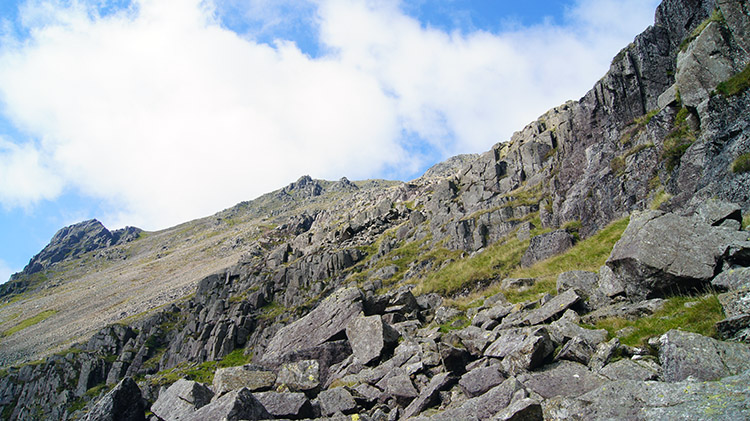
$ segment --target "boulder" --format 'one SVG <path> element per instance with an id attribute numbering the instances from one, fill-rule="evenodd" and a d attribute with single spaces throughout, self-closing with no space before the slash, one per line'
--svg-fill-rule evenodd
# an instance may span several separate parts
<path id="1" fill-rule="evenodd" d="M 505 379 L 497 365 L 492 365 L 487 367 L 480 367 L 467 372 L 460 379 L 458 383 L 461 389 L 467 397 L 472 398 L 483 394 L 492 388 L 502 383 Z"/>
<path id="2" fill-rule="evenodd" d="M 352 348 L 353 355 L 361 364 L 366 364 L 379 359 L 384 352 L 391 350 L 398 340 L 399 333 L 381 319 L 381 315 L 365 316 L 361 314 L 349 322 L 346 328 L 346 334 Z"/>
<path id="3" fill-rule="evenodd" d="M 219 368 L 215 373 L 213 381 L 213 390 L 217 395 L 221 395 L 227 392 L 243 388 L 248 388 L 251 392 L 256 391 L 267 390 L 271 388 L 276 380 L 276 376 L 273 372 L 260 369 L 257 367 L 249 364 L 243 366 Z"/>
<path id="4" fill-rule="evenodd" d="M 409 376 L 405 374 L 401 374 L 388 378 L 386 382 L 385 393 L 389 396 L 393 397 L 401 406 L 405 406 L 419 395 Z"/>
<path id="5" fill-rule="evenodd" d="M 547 366 L 540 370 L 519 376 L 518 379 L 527 389 L 532 390 L 536 393 L 545 398 L 551 398 L 556 396 L 571 397 L 579 396 L 605 383 L 607 379 L 591 371 L 585 366 L 576 362 L 568 361 L 560 361 Z"/>
<path id="6" fill-rule="evenodd" d="M 428 384 L 422 388 L 418 397 L 413 400 L 404 410 L 403 414 L 403 418 L 408 418 L 418 414 L 430 406 L 434 405 L 439 395 L 439 392 L 448 388 L 454 383 L 455 379 L 448 373 L 440 373 L 431 378 Z"/>
<path id="7" fill-rule="evenodd" d="M 159 394 L 158 398 L 151 407 L 151 410 L 156 416 L 165 421 L 176 421 L 186 419 L 196 411 L 210 402 L 214 394 L 208 387 L 200 383 L 183 379 L 181 379 Z"/>
<path id="8" fill-rule="evenodd" d="M 129 377 L 125 377 L 109 392 L 102 397 L 82 419 L 85 421 L 141 421 L 145 420 L 145 406 L 141 391 L 135 381 Z"/>
<path id="9" fill-rule="evenodd" d="M 255 397 L 249 389 L 243 388 L 227 393 L 215 400 L 199 409 L 185 419 L 192 421 L 217 420 L 233 421 L 246 420 L 251 421 L 268 419 L 272 417 Z"/>
<path id="10" fill-rule="evenodd" d="M 654 380 L 658 378 L 659 372 L 654 368 L 655 364 L 651 365 L 633 360 L 629 359 L 622 359 L 606 365 L 599 373 L 611 380 L 637 380 L 641 381 Z"/>
<path id="11" fill-rule="evenodd" d="M 671 330 L 659 338 L 659 358 L 663 370 L 662 377 L 666 382 L 676 382 L 684 380 L 690 377 L 697 380 L 707 381 L 720 379 L 727 376 L 736 375 L 750 368 L 750 348 L 746 344 L 723 342 L 694 333 L 675 330 Z"/>
<path id="12" fill-rule="evenodd" d="M 577 362 L 588 366 L 591 357 L 596 351 L 595 346 L 584 339 L 580 337 L 574 337 L 574 338 L 565 343 L 559 352 L 556 357 L 559 360 L 565 360 Z"/>
<path id="13" fill-rule="evenodd" d="M 498 421 L 543 421 L 543 411 L 541 403 L 534 399 L 524 398 L 512 402 L 505 408 L 496 414 L 493 420 Z"/>
<path id="14" fill-rule="evenodd" d="M 260 402 L 268 413 L 276 418 L 298 419 L 312 416 L 312 407 L 308 399 L 304 393 L 298 393 L 269 391 L 267 392 L 260 392 L 254 393 L 255 398 Z"/>
<path id="15" fill-rule="evenodd" d="M 530 243 L 529 247 L 521 259 L 521 265 L 527 267 L 532 265 L 537 262 L 561 253 L 572 247 L 574 239 L 566 230 L 557 230 L 551 232 L 532 237 Z"/>
<path id="16" fill-rule="evenodd" d="M 712 286 L 719 290 L 725 291 L 729 290 L 730 291 L 742 289 L 750 289 L 750 268 L 744 267 L 738 267 L 729 269 L 723 271 L 710 282 Z"/>
<path id="17" fill-rule="evenodd" d="M 314 390 L 320 386 L 319 365 L 318 360 L 303 360 L 295 362 L 283 364 L 278 373 L 275 384 L 280 388 L 295 391 L 303 391 Z"/>
<path id="18" fill-rule="evenodd" d="M 363 311 L 363 296 L 359 288 L 351 287 L 338 290 L 321 302 L 318 307 L 297 321 L 280 329 L 273 337 L 266 348 L 260 360 L 262 364 L 273 366 L 280 364 L 286 356 L 319 346 L 344 332 L 350 320 Z"/>
<path id="19" fill-rule="evenodd" d="M 338 412 L 345 414 L 349 414 L 356 410 L 357 405 L 351 393 L 342 387 L 335 387 L 321 392 L 318 396 L 318 402 L 319 402 L 322 415 L 326 416 L 330 416 Z"/>
<path id="20" fill-rule="evenodd" d="M 726 252 L 730 244 L 745 240 L 746 234 L 709 225 L 697 219 L 654 211 L 648 211 L 632 216 L 628 226 L 620 239 L 615 245 L 607 263 L 625 287 L 627 296 L 635 301 L 662 296 L 671 292 L 685 292 L 693 289 L 705 287 L 707 282 L 713 278 L 722 257 Z"/>
<path id="21" fill-rule="evenodd" d="M 542 365 L 547 357 L 550 356 L 554 349 L 554 345 L 551 340 L 546 328 L 542 327 L 534 330 L 521 342 L 515 346 L 506 354 L 502 361 L 502 366 L 507 374 L 514 375 L 527 370 L 531 370 Z"/>
<path id="22" fill-rule="evenodd" d="M 558 318 L 567 310 L 579 302 L 580 298 L 574 290 L 571 289 L 557 295 L 538 308 L 532 310 L 522 319 L 525 325 L 537 325 Z"/>
<path id="23" fill-rule="evenodd" d="M 528 396 L 520 382 L 512 377 L 507 379 L 499 385 L 494 387 L 482 395 L 469 399 L 457 407 L 434 415 L 429 419 L 437 421 L 470 420 L 474 419 L 479 420 L 484 420 L 489 419 L 505 408 L 518 396 L 522 399 Z"/>
<path id="24" fill-rule="evenodd" d="M 706 224 L 714 226 L 721 226 L 726 220 L 733 220 L 741 223 L 742 217 L 741 207 L 734 203 L 711 199 L 701 202 L 695 210 L 695 215 Z"/>
<path id="25" fill-rule="evenodd" d="M 750 370 L 739 375 L 709 382 L 685 381 L 673 383 L 627 380 L 605 383 L 576 398 L 553 398 L 545 401 L 543 407 L 545 419 L 616 420 L 675 420 L 706 419 L 725 420 L 748 419 L 750 415 L 750 392 L 747 386 L 750 381 Z"/>

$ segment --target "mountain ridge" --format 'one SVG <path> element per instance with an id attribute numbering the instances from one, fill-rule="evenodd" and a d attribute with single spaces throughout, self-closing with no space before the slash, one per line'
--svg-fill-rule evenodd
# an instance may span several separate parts
<path id="1" fill-rule="evenodd" d="M 733 163 L 750 150 L 747 89 L 728 96 L 714 91 L 748 65 L 750 47 L 741 33 L 750 16 L 737 1 L 666 0 L 657 8 L 655 23 L 615 57 L 609 70 L 582 99 L 557 106 L 484 154 L 452 158 L 410 182 L 318 180 L 305 176 L 281 189 L 207 217 L 154 233 L 143 233 L 133 241 L 69 256 L 39 272 L 55 278 L 41 296 L 72 285 L 95 289 L 102 283 L 95 273 L 82 277 L 88 269 L 119 281 L 112 284 L 138 283 L 139 289 L 166 283 L 162 298 L 141 303 L 131 314 L 113 314 L 66 337 L 81 341 L 70 352 L 10 372 L 0 383 L 9 417 L 24 420 L 32 407 L 62 417 L 70 406 L 89 402 L 87 392 L 135 376 L 148 402 L 160 400 L 159 388 L 169 372 L 221 363 L 239 352 L 280 377 L 285 365 L 317 360 L 322 383 L 308 392 L 325 414 L 325 376 L 338 376 L 342 385 L 355 380 L 364 395 L 370 386 L 392 398 L 380 412 L 417 415 L 434 402 L 471 363 L 500 363 L 502 377 L 517 381 L 534 411 L 577 410 L 578 401 L 552 402 L 535 384 L 536 369 L 571 369 L 595 383 L 602 381 L 600 372 L 547 363 L 555 343 L 566 361 L 588 359 L 596 347 L 581 332 L 560 338 L 556 332 L 581 315 L 589 318 L 610 303 L 633 304 L 627 311 L 651 313 L 682 283 L 702 292 L 715 275 L 748 266 L 741 240 L 750 205 L 748 172 L 734 170 Z M 654 232 L 677 232 L 680 223 L 693 223 L 727 250 L 704 258 L 714 264 L 710 276 L 677 273 L 659 277 L 673 269 L 656 267 L 638 254 L 639 249 L 621 246 L 598 272 L 564 273 L 531 278 L 504 278 L 511 273 L 524 273 L 522 254 L 532 253 L 541 264 L 603 232 L 626 215 L 632 215 L 624 240 Z M 383 350 L 362 365 L 336 356 L 359 355 L 348 327 L 337 326 L 325 337 L 291 354 L 274 344 L 308 340 L 289 336 L 302 323 L 315 323 L 313 312 L 337 315 L 342 309 L 336 301 L 361 307 L 364 316 L 382 320 Z M 419 389 L 417 397 L 400 395 L 385 381 L 367 381 L 364 366 L 371 360 L 384 367 L 402 354 L 384 331 L 395 325 L 406 348 L 415 340 L 424 354 L 401 383 Z M 31 291 L 5 296 L 0 329 L 19 325 L 15 319 L 31 320 L 34 312 L 11 317 L 39 298 Z M 1 339 L 3 365 L 22 360 L 46 344 L 23 345 L 18 332 Z M 530 351 L 477 350 L 478 336 L 492 332 L 519 339 Z M 483 297 L 475 310 L 440 305 L 443 299 L 488 294 L 486 286 L 499 287 L 503 294 Z M 62 323 L 65 308 L 53 308 L 57 313 L 19 331 L 33 336 Z M 60 390 L 48 391 L 37 382 L 53 372 L 56 363 L 72 375 L 54 374 Z M 520 288 L 540 292 L 508 308 L 503 302 Z M 659 288 L 630 281 L 633 258 L 642 276 L 653 277 Z M 457 324 L 455 334 L 433 332 L 428 321 Z M 656 357 L 665 370 L 673 368 L 665 341 Z M 730 316 L 736 297 L 722 303 L 727 317 L 746 317 L 743 309 Z M 615 344 L 610 349 L 636 356 L 642 351 Z M 477 399 L 485 395 L 463 387 L 457 394 Z M 426 348 L 437 345 L 441 363 L 436 365 Z M 721 325 L 736 334 L 744 321 Z M 42 404 L 52 396 L 63 402 L 56 406 Z M 576 314 L 552 311 L 559 303 Z M 455 282 L 438 285 L 443 272 Z M 480 268 L 469 274 L 470 265 L 487 260 Z M 23 392 L 10 379 L 24 379 Z M 439 397 L 450 412 L 451 398 Z M 494 332 L 497 326 L 522 330 Z M 374 418 L 375 407 L 362 406 Z M 134 299 L 130 289 L 120 299 Z M 657 337 L 678 342 L 674 335 Z M 70 345 L 63 340 L 54 350 Z M 98 303 L 89 314 L 102 310 Z"/>

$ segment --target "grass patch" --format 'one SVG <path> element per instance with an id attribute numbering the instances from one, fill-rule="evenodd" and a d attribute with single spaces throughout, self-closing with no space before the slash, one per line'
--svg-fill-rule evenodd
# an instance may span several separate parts
<path id="1" fill-rule="evenodd" d="M 743 230 L 747 230 L 750 229 L 750 213 L 746 214 L 745 214 L 742 220 L 742 228 Z"/>
<path id="2" fill-rule="evenodd" d="M 218 367 L 222 368 L 239 366 L 244 365 L 250 362 L 251 357 L 244 354 L 244 349 L 236 349 L 233 351 L 218 362 Z"/>
<path id="3" fill-rule="evenodd" d="M 696 140 L 696 133 L 688 126 L 687 119 L 689 116 L 689 112 L 687 108 L 683 107 L 675 117 L 674 126 L 672 130 L 665 138 L 662 153 L 662 158 L 665 162 L 667 171 L 672 172 L 679 164 L 681 159 L 685 152 Z"/>
<path id="4" fill-rule="evenodd" d="M 744 173 L 746 172 L 750 172 L 750 152 L 743 154 L 739 156 L 733 161 L 732 166 L 732 172 L 736 174 Z"/>
<path id="5" fill-rule="evenodd" d="M 459 330 L 469 326 L 470 322 L 468 318 L 464 315 L 460 315 L 455 318 L 445 323 L 439 325 L 438 328 L 441 333 L 447 333 L 453 330 Z"/>
<path id="6" fill-rule="evenodd" d="M 652 199 L 649 207 L 653 210 L 658 210 L 662 204 L 668 201 L 672 196 L 668 193 L 662 189 L 655 193 Z"/>
<path id="7" fill-rule="evenodd" d="M 285 307 L 280 304 L 276 301 L 267 304 L 261 308 L 261 313 L 259 318 L 263 320 L 272 320 L 284 313 Z"/>
<path id="8" fill-rule="evenodd" d="M 596 323 L 594 327 L 606 329 L 612 337 L 619 337 L 621 343 L 632 346 L 638 346 L 645 345 L 649 338 L 662 335 L 673 328 L 696 333 L 710 337 L 716 337 L 715 323 L 723 319 L 724 315 L 722 307 L 716 295 L 711 294 L 700 297 L 690 296 L 680 296 L 669 298 L 662 309 L 658 311 L 651 316 L 640 318 L 636 320 L 628 320 L 620 318 L 610 318 L 602 320 Z M 686 307 L 685 303 L 695 302 L 692 306 Z M 617 336 L 621 330 L 624 334 Z"/>
<path id="9" fill-rule="evenodd" d="M 1 333 L 0 332 L 0 337 L 10 336 L 11 335 L 43 321 L 47 319 L 58 312 L 55 310 L 46 310 L 30 318 L 24 320 L 20 322 L 20 323 Z"/>
<path id="10" fill-rule="evenodd" d="M 732 96 L 740 94 L 750 87 L 750 63 L 744 69 L 727 80 L 718 84 L 715 91 L 725 96 Z"/>

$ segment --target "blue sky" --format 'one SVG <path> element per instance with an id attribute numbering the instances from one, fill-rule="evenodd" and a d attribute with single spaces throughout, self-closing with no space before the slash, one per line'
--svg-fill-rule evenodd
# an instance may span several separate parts
<path id="1" fill-rule="evenodd" d="M 475 1 L 463 0 L 113 0 L 2 1 L 0 13 L 0 283 L 19 270 L 40 250 L 60 227 L 93 217 L 113 229 L 132 224 L 152 231 L 211 214 L 284 185 L 304 174 L 326 179 L 415 178 L 433 164 L 455 154 L 486 151 L 556 104 L 581 97 L 606 70 L 612 57 L 653 21 L 656 0 Z"/>

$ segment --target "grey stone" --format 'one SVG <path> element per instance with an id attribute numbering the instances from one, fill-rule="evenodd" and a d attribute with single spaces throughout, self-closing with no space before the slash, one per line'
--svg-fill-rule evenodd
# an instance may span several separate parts
<path id="1" fill-rule="evenodd" d="M 600 343 L 597 347 L 595 352 L 590 359 L 588 365 L 592 370 L 597 371 L 601 370 L 604 366 L 608 364 L 615 355 L 620 347 L 620 343 L 618 338 L 614 338 L 607 342 Z"/>
<path id="2" fill-rule="evenodd" d="M 141 391 L 133 379 L 129 377 L 125 377 L 114 388 L 98 401 L 86 415 L 81 419 L 85 421 L 140 421 L 145 420 L 145 407 Z"/>
<path id="3" fill-rule="evenodd" d="M 345 414 L 351 413 L 358 407 L 351 393 L 342 387 L 336 387 L 321 392 L 318 396 L 318 399 L 322 415 L 327 416 L 331 416 L 338 412 Z"/>
<path id="4" fill-rule="evenodd" d="M 537 227 L 532 223 L 530 222 L 523 222 L 519 227 L 516 235 L 518 240 L 521 241 L 529 240 L 531 236 L 529 232 Z"/>
<path id="5" fill-rule="evenodd" d="M 493 420 L 498 421 L 544 421 L 542 406 L 538 400 L 528 398 L 524 398 L 512 402 L 505 408 L 496 414 Z"/>
<path id="6" fill-rule="evenodd" d="M 282 389 L 288 389 L 294 391 L 306 391 L 315 389 L 320 386 L 320 381 L 319 364 L 317 360 L 303 360 L 295 362 L 283 364 L 278 373 L 275 384 Z"/>
<path id="7" fill-rule="evenodd" d="M 542 365 L 544 361 L 554 350 L 554 346 L 546 329 L 542 327 L 534 330 L 519 344 L 510 352 L 506 354 L 502 361 L 502 366 L 505 372 L 511 375 L 515 375 L 523 371 L 534 369 Z"/>
<path id="8" fill-rule="evenodd" d="M 557 318 L 562 315 L 565 311 L 579 302 L 580 298 L 576 292 L 571 289 L 557 295 L 540 307 L 529 312 L 523 320 L 527 325 L 537 325 L 551 320 Z"/>
<path id="9" fill-rule="evenodd" d="M 457 336 L 465 347 L 472 355 L 477 356 L 482 355 L 487 346 L 495 340 L 497 335 L 494 332 L 485 330 L 475 326 L 467 326 L 469 327 L 452 332 L 453 335 Z"/>
<path id="10" fill-rule="evenodd" d="M 686 50 L 677 54 L 677 70 L 675 78 L 679 88 L 681 100 L 685 106 L 697 107 L 700 103 L 709 98 L 710 93 L 715 89 L 718 84 L 730 78 L 737 71 L 731 58 L 731 48 L 727 43 L 722 33 L 721 25 L 716 22 L 710 22 L 695 40 L 689 44 Z"/>
<path id="11" fill-rule="evenodd" d="M 678 101 L 677 93 L 678 93 L 677 85 L 673 84 L 658 97 L 657 102 L 659 108 L 662 109 L 668 106 L 672 105 L 676 105 Z"/>
<path id="12" fill-rule="evenodd" d="M 185 419 L 190 421 L 219 420 L 233 421 L 246 420 L 250 421 L 267 419 L 271 416 L 248 388 L 242 388 L 225 394 L 199 409 Z"/>
<path id="13" fill-rule="evenodd" d="M 157 416 L 165 421 L 176 421 L 188 418 L 193 412 L 209 403 L 215 394 L 206 386 L 200 383 L 183 379 L 181 379 L 159 394 L 158 398 L 151 406 L 151 411 Z"/>
<path id="14" fill-rule="evenodd" d="M 623 302 L 615 303 L 596 310 L 581 317 L 582 322 L 588 324 L 595 324 L 597 321 L 609 318 L 616 317 L 624 318 L 629 320 L 633 320 L 653 314 L 664 306 L 665 300 L 661 298 L 656 298 L 648 300 L 633 303 Z"/>
<path id="15" fill-rule="evenodd" d="M 702 287 L 715 275 L 717 265 L 731 243 L 744 240 L 741 233 L 709 225 L 692 218 L 652 211 L 649 211 L 632 216 L 627 228 L 620 239 L 615 245 L 607 263 L 624 285 L 628 297 L 635 301 L 657 297 L 670 292 L 683 292 Z"/>
<path id="16" fill-rule="evenodd" d="M 711 285 L 717 289 L 725 291 L 730 290 L 746 289 L 750 288 L 750 268 L 742 267 L 738 267 L 723 271 L 711 281 Z"/>
<path id="17" fill-rule="evenodd" d="M 448 373 L 441 373 L 432 377 L 427 385 L 423 387 L 418 396 L 404 409 L 403 418 L 408 418 L 418 414 L 430 406 L 434 405 L 440 391 L 444 390 L 454 383 L 455 379 Z"/>
<path id="18" fill-rule="evenodd" d="M 549 233 L 539 235 L 531 238 L 529 247 L 521 259 L 521 265 L 525 267 L 530 266 L 539 261 L 543 260 L 561 253 L 573 246 L 573 238 L 566 230 L 557 230 Z"/>
<path id="19" fill-rule="evenodd" d="M 536 283 L 536 278 L 507 278 L 502 280 L 501 284 L 501 288 L 506 289 L 519 289 L 532 286 Z"/>
<path id="20" fill-rule="evenodd" d="M 577 324 L 561 318 L 550 325 L 549 330 L 553 342 L 558 343 L 564 343 L 575 338 L 580 338 L 593 348 L 597 348 L 598 344 L 605 341 L 608 335 L 607 331 L 603 329 L 598 329 L 596 330 L 583 328 Z"/>
<path id="21" fill-rule="evenodd" d="M 709 382 L 686 381 L 674 383 L 626 380 L 606 383 L 577 398 L 553 398 L 545 401 L 543 406 L 545 419 L 572 419 L 583 420 L 596 419 L 619 420 L 687 420 L 698 419 L 733 420 L 750 418 L 750 393 L 747 386 L 750 381 L 750 372 L 747 371 L 739 375 Z"/>
<path id="22" fill-rule="evenodd" d="M 312 416 L 312 408 L 308 399 L 304 393 L 296 393 L 267 391 L 269 392 L 260 392 L 254 393 L 255 398 L 259 401 L 270 415 L 276 418 L 286 418 L 297 419 Z"/>
<path id="23" fill-rule="evenodd" d="M 399 333 L 386 323 L 382 319 L 380 315 L 367 316 L 361 315 L 351 320 L 346 329 L 346 334 L 352 348 L 353 354 L 361 364 L 366 364 L 378 359 L 385 351 L 394 346 L 399 337 Z"/>
<path id="24" fill-rule="evenodd" d="M 727 220 L 734 220 L 738 222 L 742 219 L 741 207 L 737 204 L 713 199 L 704 201 L 699 205 L 695 211 L 695 215 L 706 224 L 715 226 L 719 226 Z"/>
<path id="25" fill-rule="evenodd" d="M 697 380 L 709 381 L 741 373 L 743 371 L 750 369 L 750 348 L 745 344 L 722 342 L 694 333 L 671 330 L 660 337 L 659 359 L 663 370 L 662 377 L 666 382 L 675 382 L 684 380 L 690 377 Z"/>
<path id="26" fill-rule="evenodd" d="M 221 395 L 227 392 L 243 388 L 247 388 L 251 391 L 258 391 L 270 389 L 274 384 L 276 380 L 276 375 L 270 371 L 260 370 L 256 367 L 252 365 L 243 365 L 243 366 L 220 368 L 215 371 L 213 382 L 213 390 L 217 395 Z"/>
<path id="27" fill-rule="evenodd" d="M 467 400 L 457 407 L 434 415 L 429 419 L 439 421 L 467 420 L 474 419 L 482 420 L 489 419 L 506 407 L 512 402 L 514 396 L 518 396 L 517 392 L 521 391 L 522 399 L 527 396 L 521 383 L 512 377 L 507 379 L 499 385 L 494 387 L 484 394 Z"/>
<path id="28" fill-rule="evenodd" d="M 655 380 L 658 378 L 659 372 L 653 367 L 643 363 L 629 359 L 622 359 L 606 365 L 599 373 L 611 380 L 640 380 L 638 381 Z"/>
<path id="29" fill-rule="evenodd" d="M 527 388 L 545 398 L 549 398 L 557 396 L 570 397 L 574 397 L 579 396 L 605 383 L 607 379 L 590 371 L 585 365 L 570 361 L 560 361 L 544 367 L 541 370 L 519 376 L 518 380 Z"/>
<path id="30" fill-rule="evenodd" d="M 577 362 L 588 366 L 591 357 L 596 351 L 595 346 L 580 337 L 575 337 L 564 344 L 556 358 L 560 360 L 567 360 Z"/>
<path id="31" fill-rule="evenodd" d="M 506 379 L 495 364 L 491 366 L 477 368 L 466 373 L 460 378 L 458 384 L 465 395 L 471 398 L 481 395 L 485 393 L 492 388 L 502 383 Z"/>
<path id="32" fill-rule="evenodd" d="M 393 397 L 401 406 L 405 406 L 419 395 L 410 378 L 408 375 L 402 374 L 403 375 L 398 375 L 388 378 L 386 382 L 385 393 L 388 395 Z"/>
<path id="33" fill-rule="evenodd" d="M 717 334 L 721 339 L 741 342 L 750 343 L 750 314 L 741 314 L 726 318 L 716 323 Z"/>
<path id="34" fill-rule="evenodd" d="M 458 309 L 450 307 L 446 307 L 440 306 L 435 312 L 435 319 L 434 319 L 436 323 L 441 324 L 446 323 L 450 321 L 461 314 L 461 313 Z"/>
<path id="35" fill-rule="evenodd" d="M 313 310 L 305 316 L 295 322 L 280 329 L 270 341 L 261 358 L 261 363 L 268 365 L 277 365 L 282 362 L 285 356 L 321 345 L 337 335 L 345 331 L 346 327 L 352 318 L 356 317 L 363 309 L 363 295 L 359 289 L 353 287 L 338 290 L 324 300 Z"/>

